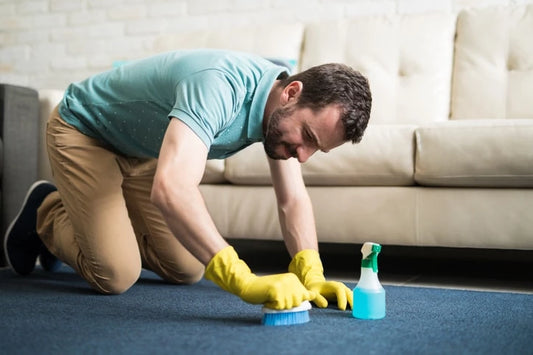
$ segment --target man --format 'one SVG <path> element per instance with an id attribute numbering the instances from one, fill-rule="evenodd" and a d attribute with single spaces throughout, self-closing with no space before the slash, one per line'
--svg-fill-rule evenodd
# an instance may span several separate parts
<path id="1" fill-rule="evenodd" d="M 225 51 L 196 50 L 172 52 L 133 62 L 69 86 L 62 101 L 49 118 L 47 132 L 47 147 L 56 186 L 46 182 L 39 182 L 33 185 L 19 215 L 6 232 L 6 254 L 11 267 L 20 274 L 28 274 L 33 270 L 37 256 L 46 270 L 56 269 L 60 260 L 72 266 L 96 291 L 107 294 L 120 294 L 136 283 L 142 267 L 146 267 L 171 283 L 195 283 L 204 275 L 222 288 L 237 295 L 247 302 L 285 310 L 310 299 L 322 308 L 335 299 L 342 310 L 351 302 L 351 292 L 344 284 L 325 280 L 319 255 L 312 207 L 302 179 L 299 163 L 304 162 L 317 150 L 326 152 L 348 141 L 359 142 L 369 119 L 371 97 L 366 79 L 349 67 L 338 64 L 322 65 L 290 77 L 283 68 L 256 56 Z M 218 232 L 208 213 L 198 187 L 208 158 L 224 158 L 257 141 L 262 141 L 268 156 L 284 239 L 292 260 L 287 274 L 255 276 Z"/>

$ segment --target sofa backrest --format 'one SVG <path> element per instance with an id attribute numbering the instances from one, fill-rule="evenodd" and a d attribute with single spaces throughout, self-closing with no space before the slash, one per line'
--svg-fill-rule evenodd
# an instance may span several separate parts
<path id="1" fill-rule="evenodd" d="M 458 15 L 452 90 L 451 113 L 452 119 L 493 118 L 533 118 L 533 5 L 513 7 L 493 7 L 481 9 L 464 10 Z"/>
<path id="2" fill-rule="evenodd" d="M 306 26 L 301 64 L 301 69 L 328 62 L 341 62 L 351 66 L 368 77 L 373 97 L 371 123 L 416 124 L 448 120 L 455 26 L 455 16 L 446 14 L 425 14 L 423 15 L 400 15 L 385 17 L 380 16 L 362 17 L 341 21 L 310 24 Z"/>

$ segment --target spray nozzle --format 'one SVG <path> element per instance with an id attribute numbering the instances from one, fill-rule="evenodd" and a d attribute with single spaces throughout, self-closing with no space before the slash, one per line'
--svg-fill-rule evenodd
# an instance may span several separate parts
<path id="1" fill-rule="evenodd" d="M 361 250 L 362 256 L 361 267 L 372 268 L 373 272 L 378 272 L 377 260 L 377 256 L 381 250 L 381 245 L 375 243 L 369 242 L 365 242 Z"/>

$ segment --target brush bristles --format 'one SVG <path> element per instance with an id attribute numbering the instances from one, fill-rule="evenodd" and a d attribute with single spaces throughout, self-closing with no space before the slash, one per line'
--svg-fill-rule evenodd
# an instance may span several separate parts
<path id="1" fill-rule="evenodd" d="M 263 315 L 262 324 L 276 326 L 301 324 L 306 323 L 310 321 L 309 315 L 309 311 L 312 307 L 309 301 L 304 301 L 298 306 L 290 309 L 284 310 L 273 310 L 263 306 Z"/>
<path id="2" fill-rule="evenodd" d="M 263 313 L 262 323 L 263 325 L 274 326 L 294 325 L 299 324 L 303 324 L 309 322 L 310 320 L 308 311 L 301 311 L 297 312 L 293 312 L 273 313 Z"/>

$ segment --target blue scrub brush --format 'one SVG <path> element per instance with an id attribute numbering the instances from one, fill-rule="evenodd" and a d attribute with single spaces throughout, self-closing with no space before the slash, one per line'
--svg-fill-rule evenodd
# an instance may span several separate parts
<path id="1" fill-rule="evenodd" d="M 306 323 L 310 321 L 309 315 L 309 311 L 312 307 L 309 301 L 304 301 L 298 306 L 290 309 L 284 310 L 275 310 L 265 307 L 264 306 L 262 310 L 263 314 L 262 323 L 263 325 L 274 326 L 293 325 Z"/>

